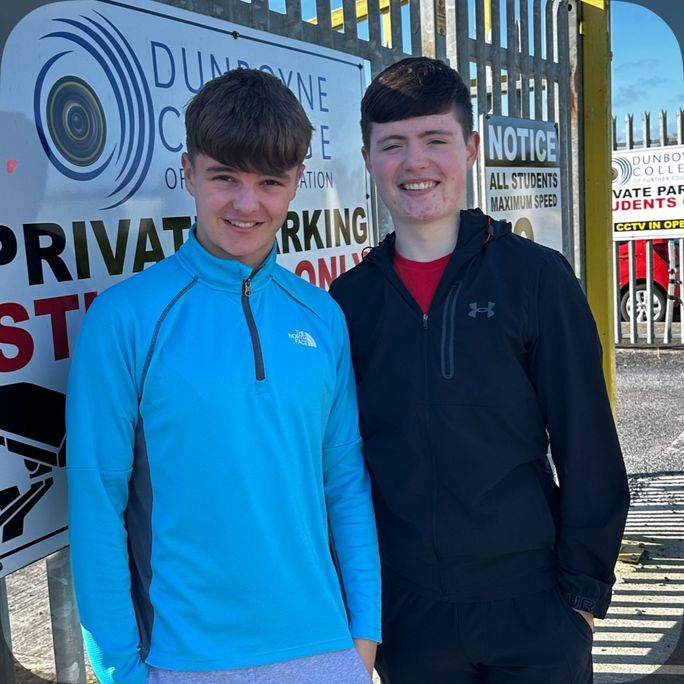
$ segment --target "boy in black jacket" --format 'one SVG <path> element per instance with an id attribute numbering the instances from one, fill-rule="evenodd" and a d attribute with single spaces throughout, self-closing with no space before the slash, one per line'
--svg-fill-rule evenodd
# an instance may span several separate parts
<path id="1" fill-rule="evenodd" d="M 477 153 L 480 138 L 473 130 L 470 92 L 457 73 L 439 61 L 421 57 L 402 60 L 382 72 L 369 86 L 362 103 L 363 156 L 396 228 L 353 270 L 341 276 L 330 289 L 348 318 L 358 389 L 364 450 L 372 478 L 383 568 L 383 635 L 376 666 L 385 684 L 438 684 L 483 683 L 556 684 L 592 682 L 591 652 L 593 617 L 604 617 L 610 601 L 613 573 L 629 502 L 625 470 L 602 373 L 600 345 L 591 312 L 569 264 L 559 253 L 512 234 L 509 223 L 494 221 L 478 210 L 465 210 L 467 177 Z M 555 483 L 547 455 L 549 443 L 559 485 Z"/>

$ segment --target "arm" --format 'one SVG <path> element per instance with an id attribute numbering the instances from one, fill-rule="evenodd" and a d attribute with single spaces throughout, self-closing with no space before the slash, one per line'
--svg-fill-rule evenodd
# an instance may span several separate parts
<path id="1" fill-rule="evenodd" d="M 133 462 L 133 442 L 138 413 L 137 389 L 133 376 L 131 342 L 117 318 L 117 313 L 106 295 L 101 295 L 93 304 L 83 325 L 73 359 L 67 395 L 67 431 L 71 553 L 75 586 L 84 638 L 93 669 L 102 684 L 143 684 L 147 678 L 147 668 L 141 661 L 139 650 L 140 637 L 131 597 L 127 536 L 123 516 L 128 500 L 128 484 Z"/>
<path id="2" fill-rule="evenodd" d="M 336 390 L 327 424 L 323 451 L 325 496 L 333 541 L 338 558 L 350 617 L 350 630 L 359 654 L 370 671 L 374 660 L 375 644 L 380 641 L 380 572 L 375 522 L 370 493 L 370 483 L 361 452 L 358 430 L 358 412 L 346 328 L 342 314 L 337 309 L 335 323 L 339 349 Z"/>
<path id="3" fill-rule="evenodd" d="M 625 470 L 602 370 L 602 353 L 594 321 L 585 298 L 568 263 L 558 254 L 552 253 L 542 268 L 538 290 L 537 330 L 531 357 L 531 372 L 550 439 L 552 457 L 557 470 L 560 487 L 560 512 L 556 546 L 561 589 L 573 608 L 603 618 L 609 606 L 614 578 L 613 570 L 619 550 L 629 504 L 629 495 Z"/>

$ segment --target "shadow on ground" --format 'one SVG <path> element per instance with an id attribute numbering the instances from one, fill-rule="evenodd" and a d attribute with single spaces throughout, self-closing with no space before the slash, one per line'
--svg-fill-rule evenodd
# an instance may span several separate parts
<path id="1" fill-rule="evenodd" d="M 625 535 L 626 539 L 642 547 L 646 553 L 645 562 L 634 565 L 619 563 L 613 601 L 607 619 L 597 622 L 593 651 L 597 684 L 621 684 L 627 682 L 639 682 L 645 684 L 672 684 L 684 676 L 684 639 L 682 635 L 682 617 L 684 613 L 684 473 L 631 478 L 632 502 Z"/>

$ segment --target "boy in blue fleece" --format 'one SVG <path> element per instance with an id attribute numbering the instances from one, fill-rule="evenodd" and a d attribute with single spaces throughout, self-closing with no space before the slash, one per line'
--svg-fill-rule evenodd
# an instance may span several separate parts
<path id="1" fill-rule="evenodd" d="M 68 462 L 73 570 L 80 613 L 90 659 L 101 683 L 123 683 L 207 681 L 306 681 L 326 676 L 343 683 L 368 682 L 380 633 L 379 564 L 368 476 L 361 456 L 354 382 L 343 315 L 330 296 L 276 265 L 275 236 L 283 222 L 302 173 L 312 128 L 295 96 L 276 78 L 255 70 L 233 70 L 203 86 L 186 110 L 187 150 L 182 160 L 187 186 L 196 201 L 197 221 L 186 243 L 172 257 L 102 293 L 89 310 L 75 351 L 67 398 Z M 339 577 L 330 553 L 330 536 L 339 560 Z"/>

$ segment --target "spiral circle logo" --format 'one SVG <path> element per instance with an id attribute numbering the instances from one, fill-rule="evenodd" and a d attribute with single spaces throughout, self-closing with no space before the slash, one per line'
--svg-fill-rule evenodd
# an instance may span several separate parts
<path id="1" fill-rule="evenodd" d="M 614 157 L 612 160 L 612 181 L 614 184 L 623 185 L 627 183 L 631 178 L 633 174 L 632 164 L 626 159 L 619 157 Z"/>
<path id="2" fill-rule="evenodd" d="M 92 89 L 87 83 L 77 77 L 73 76 L 60 78 L 51 89 L 47 98 L 46 117 L 50 137 L 64 159 L 78 166 L 89 167 L 99 159 L 103 151 L 106 138 L 106 121 L 101 103 Z"/>
<path id="3" fill-rule="evenodd" d="M 94 12 L 95 17 L 83 16 L 79 19 L 55 18 L 58 29 L 43 36 L 42 40 L 53 40 L 57 51 L 43 66 L 37 77 L 34 92 L 34 114 L 37 131 L 42 147 L 53 166 L 66 177 L 78 181 L 98 180 L 97 188 L 105 188 L 104 210 L 116 207 L 131 198 L 143 183 L 150 167 L 154 145 L 154 114 L 151 93 L 141 65 L 130 44 L 116 26 L 100 13 Z"/>

